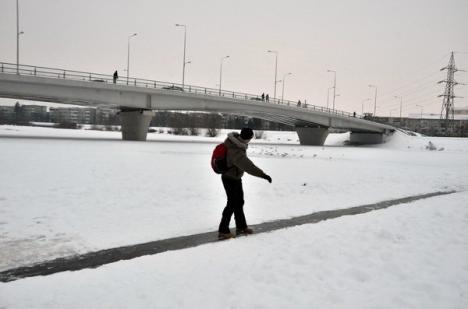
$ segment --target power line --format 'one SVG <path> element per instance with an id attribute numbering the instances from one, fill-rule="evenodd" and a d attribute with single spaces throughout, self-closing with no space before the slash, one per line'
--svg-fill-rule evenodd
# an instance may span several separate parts
<path id="1" fill-rule="evenodd" d="M 415 88 L 417 89 L 418 88 L 422 85 L 430 84 L 435 85 L 433 84 L 437 82 L 437 80 L 436 76 L 440 76 L 440 72 L 438 71 L 434 71 L 434 72 L 407 84 L 403 86 L 401 86 L 392 91 L 388 91 L 383 93 L 381 97 L 392 97 L 396 94 L 400 94 L 400 95 L 404 92 L 408 92 Z M 426 80 L 428 79 L 431 78 L 431 80 L 427 81 Z"/>
<path id="2" fill-rule="evenodd" d="M 450 74 L 460 70 L 456 69 L 454 59 L 452 64 L 452 58 L 454 53 L 468 54 L 468 52 L 452 52 L 445 55 L 451 55 L 451 61 L 449 61 L 449 65 L 440 70 L 454 70 L 452 73 L 448 72 L 447 75 L 447 80 L 442 81 L 436 81 L 432 80 L 428 83 L 429 82 L 419 83 L 422 81 L 437 74 L 438 76 L 440 73 L 440 71 L 436 71 L 431 74 L 425 76 L 411 83 L 401 86 L 395 89 L 400 89 L 409 88 L 399 92 L 399 97 L 404 97 L 406 102 L 405 106 L 407 107 L 415 104 L 416 103 L 411 104 L 407 102 L 416 102 L 418 103 L 422 101 L 426 102 L 431 101 L 424 105 L 434 105 L 437 97 L 445 97 L 450 98 L 451 96 L 455 98 L 453 91 L 453 86 L 460 84 L 453 79 L 454 78 L 450 79 Z M 438 96 L 435 94 L 429 98 L 425 96 L 419 96 L 415 98 L 414 95 L 418 93 L 427 93 L 426 89 L 431 88 L 433 92 L 437 83 L 446 83 L 446 91 L 447 93 L 447 89 L 451 89 L 452 93 L 450 94 L 445 93 Z M 382 105 L 389 109 L 399 104 L 396 102 L 392 102 L 392 98 L 387 98 L 389 99 L 384 99 Z M 394 89 L 392 92 L 388 92 L 382 95 L 384 97 L 390 95 L 388 94 L 396 91 Z M 453 113 L 453 103 L 452 105 L 452 115 Z M 411 87 L 412 83 L 416 86 Z M 447 81 L 450 85 L 447 87 Z M 417 86 L 415 85 L 421 83 Z"/>
<path id="3" fill-rule="evenodd" d="M 437 58 L 437 60 L 430 61 L 429 63 L 425 64 L 423 69 L 421 69 L 411 72 L 412 75 L 418 74 L 428 69 L 430 69 L 432 72 L 427 75 L 424 76 L 406 84 L 404 84 L 392 90 L 385 92 L 382 93 L 381 96 L 382 97 L 393 95 L 396 91 L 409 86 L 421 80 L 423 80 L 429 77 L 439 73 L 439 71 L 434 71 L 434 63 L 440 64 L 440 62 L 446 58 L 451 53 L 447 53 L 442 56 Z"/>
<path id="4" fill-rule="evenodd" d="M 434 88 L 435 85 L 436 87 L 438 80 L 438 78 L 433 78 L 430 80 L 425 82 L 411 88 L 409 88 L 406 90 L 398 92 L 399 95 L 409 95 L 413 93 L 416 93 L 422 90 L 429 88 Z"/>
<path id="5" fill-rule="evenodd" d="M 403 92 L 399 92 L 397 96 L 402 97 L 406 100 L 420 94 L 436 92 L 438 93 L 440 89 L 436 88 L 437 80 L 432 80 L 428 82 L 423 86 L 421 86 L 415 89 L 409 90 Z M 394 101 L 394 97 L 390 98 L 389 96 L 389 98 L 382 100 L 381 104 L 380 105 L 384 107 L 389 107 L 395 104 L 393 101 Z M 436 97 L 437 95 L 433 96 Z"/>
<path id="6" fill-rule="evenodd" d="M 420 97 L 407 101 L 403 100 L 404 104 L 402 105 L 405 107 L 409 107 L 413 105 L 418 104 L 427 105 L 427 106 L 436 104 L 438 102 L 435 95 L 431 95 L 433 96 L 424 96 Z M 399 107 L 400 102 L 399 104 L 395 104 L 387 108 L 387 109 L 391 109 Z"/>

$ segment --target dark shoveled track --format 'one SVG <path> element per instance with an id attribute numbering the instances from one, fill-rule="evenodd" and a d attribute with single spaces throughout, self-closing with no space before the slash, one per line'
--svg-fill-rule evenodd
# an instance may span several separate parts
<path id="1" fill-rule="evenodd" d="M 48 275 L 65 271 L 74 271 L 89 268 L 96 268 L 103 265 L 123 260 L 127 260 L 146 255 L 152 255 L 172 250 L 176 250 L 194 247 L 208 243 L 217 242 L 217 232 L 209 232 L 205 233 L 183 236 L 154 241 L 146 243 L 114 248 L 73 256 L 63 258 L 59 258 L 29 266 L 16 268 L 0 272 L 0 282 L 8 282 L 28 277 Z M 254 229 L 255 234 L 263 233 L 300 225 L 314 223 L 343 216 L 361 214 L 376 210 L 387 208 L 393 206 L 431 197 L 454 193 L 457 191 L 447 191 L 443 192 L 437 192 L 413 196 L 366 205 L 343 209 L 323 211 L 318 212 L 307 215 L 272 221 L 249 226 Z"/>

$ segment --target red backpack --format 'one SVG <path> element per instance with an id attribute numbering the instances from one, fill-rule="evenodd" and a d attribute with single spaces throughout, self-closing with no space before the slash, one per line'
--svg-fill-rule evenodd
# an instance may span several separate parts
<path id="1" fill-rule="evenodd" d="M 226 172 L 228 170 L 227 163 L 227 149 L 226 144 L 222 143 L 217 145 L 213 151 L 211 159 L 211 166 L 214 172 L 218 174 L 222 174 Z"/>

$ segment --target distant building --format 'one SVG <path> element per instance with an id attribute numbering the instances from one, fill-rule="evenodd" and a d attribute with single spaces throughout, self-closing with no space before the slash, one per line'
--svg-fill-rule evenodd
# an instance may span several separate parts
<path id="1" fill-rule="evenodd" d="M 13 106 L 0 106 L 0 125 L 1 123 L 6 124 L 10 124 L 14 123 L 16 118 L 15 111 L 15 107 Z"/>
<path id="2" fill-rule="evenodd" d="M 96 111 L 96 123 L 99 124 L 106 124 L 104 125 L 111 124 L 115 124 L 115 120 L 117 116 L 117 110 L 115 109 L 100 107 L 98 107 Z"/>
<path id="3" fill-rule="evenodd" d="M 457 115 L 467 115 L 468 117 L 468 106 L 464 107 L 454 108 L 454 117 L 457 117 Z"/>
<path id="4" fill-rule="evenodd" d="M 22 118 L 27 119 L 31 122 L 43 122 L 48 121 L 48 117 L 47 108 L 46 106 L 34 105 L 22 105 L 21 108 Z"/>
<path id="5" fill-rule="evenodd" d="M 32 122 L 50 122 L 60 124 L 89 124 L 112 125 L 120 125 L 120 118 L 118 115 L 118 110 L 116 109 L 105 107 L 79 107 L 75 106 L 71 107 L 52 107 L 44 105 L 21 105 L 18 101 L 14 106 L 6 105 L 7 106 L 0 105 L 0 124 L 19 124 L 26 125 Z"/>
<path id="6" fill-rule="evenodd" d="M 415 119 L 440 119 L 441 116 L 440 113 L 412 113 L 408 115 L 408 118 Z M 454 119 L 457 120 L 464 120 L 468 119 L 468 110 L 460 109 L 455 109 L 454 112 Z"/>
<path id="7" fill-rule="evenodd" d="M 50 114 L 50 120 L 55 123 L 65 123 L 88 124 L 96 124 L 96 108 L 81 108 L 73 107 L 75 108 L 70 108 L 56 107 L 58 108 L 51 107 L 49 112 Z"/>
<path id="8" fill-rule="evenodd" d="M 394 126 L 400 128 L 424 134 L 430 136 L 443 136 L 464 137 L 468 137 L 468 119 L 467 115 L 460 115 L 450 122 L 450 128 L 445 128 L 445 121 L 440 119 L 440 115 L 436 117 L 432 114 L 422 114 L 422 119 L 420 114 L 418 118 L 381 117 L 375 117 L 371 119 L 376 121 Z"/>
<path id="9" fill-rule="evenodd" d="M 48 121 L 48 116 L 47 107 L 38 105 L 21 105 L 17 102 L 14 106 L 0 106 L 0 123 L 15 124 L 26 124 L 30 122 L 44 122 Z"/>

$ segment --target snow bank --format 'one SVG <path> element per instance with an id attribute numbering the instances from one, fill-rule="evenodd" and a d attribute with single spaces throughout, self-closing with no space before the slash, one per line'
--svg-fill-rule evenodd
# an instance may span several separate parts
<path id="1" fill-rule="evenodd" d="M 399 131 L 395 131 L 386 142 L 380 145 L 376 145 L 371 147 L 377 147 L 383 149 L 393 149 L 413 151 L 428 150 L 445 151 L 464 152 L 468 152 L 468 145 L 467 138 L 432 137 L 424 136 L 412 136 Z"/>

